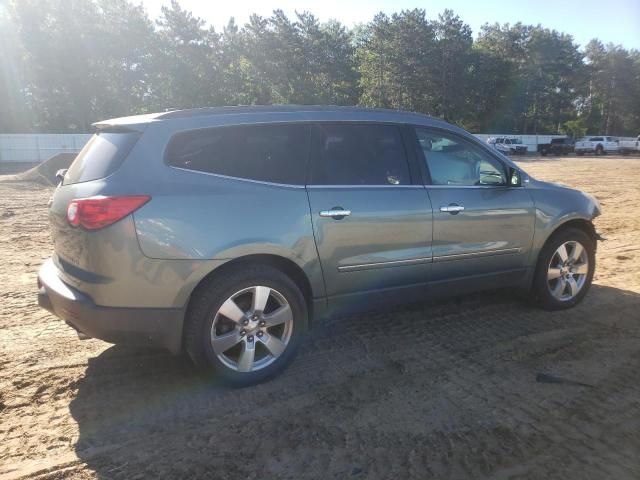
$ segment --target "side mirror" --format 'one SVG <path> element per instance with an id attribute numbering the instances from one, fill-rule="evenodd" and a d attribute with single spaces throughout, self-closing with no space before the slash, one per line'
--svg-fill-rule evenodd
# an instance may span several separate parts
<path id="1" fill-rule="evenodd" d="M 510 168 L 509 177 L 509 186 L 521 186 L 522 184 L 521 174 L 519 170 L 514 168 Z"/>
<path id="2" fill-rule="evenodd" d="M 502 175 L 491 172 L 481 172 L 480 176 L 479 185 L 490 185 L 497 186 L 504 185 L 504 179 Z"/>
<path id="3" fill-rule="evenodd" d="M 55 176 L 59 183 L 62 183 L 66 174 L 68 170 L 69 169 L 60 169 L 56 172 Z"/>

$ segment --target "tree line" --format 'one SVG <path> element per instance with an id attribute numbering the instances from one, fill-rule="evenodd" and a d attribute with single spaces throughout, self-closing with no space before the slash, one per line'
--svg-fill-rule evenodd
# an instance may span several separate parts
<path id="1" fill-rule="evenodd" d="M 0 132 L 87 132 L 94 121 L 106 118 L 179 108 L 224 105 L 283 103 L 353 105 L 407 110 L 431 114 L 475 132 L 543 133 L 637 135 L 640 129 L 640 52 L 594 39 L 582 49 L 570 35 L 536 25 L 485 24 L 475 38 L 469 26 L 450 9 L 431 20 L 423 9 L 406 10 L 390 15 L 379 13 L 369 22 L 350 29 L 336 20 L 323 22 L 307 11 L 290 18 L 278 9 L 268 18 L 252 15 L 243 27 L 232 20 L 219 32 L 173 0 L 153 22 L 142 7 L 126 0 L 19 0 L 0 7 Z"/>

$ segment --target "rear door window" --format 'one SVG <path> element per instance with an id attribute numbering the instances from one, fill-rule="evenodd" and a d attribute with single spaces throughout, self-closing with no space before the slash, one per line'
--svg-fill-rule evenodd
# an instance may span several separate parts
<path id="1" fill-rule="evenodd" d="M 310 183 L 317 185 L 406 185 L 411 183 L 408 162 L 399 128 L 394 125 L 372 124 L 318 124 L 317 129 L 317 147 L 314 152 Z"/>
<path id="2" fill-rule="evenodd" d="M 197 171 L 245 179 L 284 184 L 304 185 L 310 138 L 310 127 L 305 124 L 272 124 L 270 125 L 249 125 L 200 129 L 179 133 L 171 139 L 166 152 L 166 162 L 172 166 Z"/>
<path id="3" fill-rule="evenodd" d="M 66 174 L 63 181 L 64 185 L 91 181 L 107 177 L 116 171 L 121 165 L 139 138 L 140 133 L 136 132 L 117 133 L 105 132 L 97 132 L 86 144 L 75 159 Z"/>

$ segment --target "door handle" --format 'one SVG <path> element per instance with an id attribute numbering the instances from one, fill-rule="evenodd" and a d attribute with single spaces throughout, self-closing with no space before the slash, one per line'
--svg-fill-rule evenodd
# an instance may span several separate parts
<path id="1" fill-rule="evenodd" d="M 330 217 L 339 220 L 347 216 L 351 215 L 351 210 L 345 210 L 340 207 L 335 207 L 329 210 L 323 210 L 319 212 L 320 217 Z"/>
<path id="2" fill-rule="evenodd" d="M 446 212 L 454 215 L 464 210 L 464 207 L 460 205 L 454 204 L 449 204 L 451 205 L 439 207 L 441 212 Z"/>

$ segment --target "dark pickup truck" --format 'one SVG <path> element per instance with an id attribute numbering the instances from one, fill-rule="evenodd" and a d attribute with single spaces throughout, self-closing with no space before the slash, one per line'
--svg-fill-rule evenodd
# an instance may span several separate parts
<path id="1" fill-rule="evenodd" d="M 539 144 L 537 149 L 540 154 L 544 156 L 548 154 L 559 155 L 567 155 L 574 151 L 574 142 L 569 138 L 553 138 L 550 143 L 544 144 Z"/>

